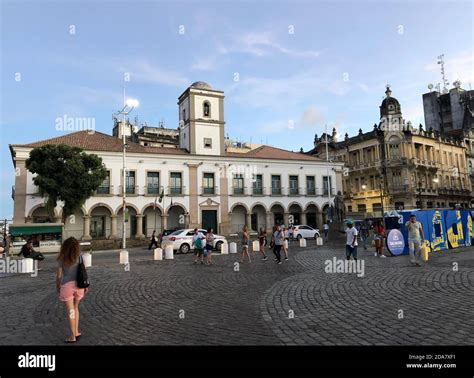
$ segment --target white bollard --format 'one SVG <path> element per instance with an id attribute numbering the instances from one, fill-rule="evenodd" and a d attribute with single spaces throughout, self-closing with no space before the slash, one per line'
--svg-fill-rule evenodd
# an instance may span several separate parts
<path id="1" fill-rule="evenodd" d="M 321 246 L 322 244 L 323 246 L 323 238 L 319 237 L 318 237 L 316 241 L 317 241 L 317 245 Z"/>
<path id="2" fill-rule="evenodd" d="M 227 242 L 223 242 L 221 245 L 221 252 L 222 256 L 224 254 L 228 254 L 229 252 L 229 246 Z"/>
<path id="3" fill-rule="evenodd" d="M 165 249 L 165 258 L 168 259 L 174 259 L 173 245 L 167 245 Z"/>
<path id="4" fill-rule="evenodd" d="M 288 249 L 289 245 L 288 240 L 284 240 L 284 248 Z"/>
<path id="5" fill-rule="evenodd" d="M 231 242 L 229 246 L 229 252 L 232 253 L 237 253 L 237 244 L 235 242 Z"/>
<path id="6" fill-rule="evenodd" d="M 129 262 L 129 256 L 128 251 L 120 251 L 120 264 L 128 264 Z"/>
<path id="7" fill-rule="evenodd" d="M 31 258 L 25 258 L 21 260 L 21 273 L 33 273 L 34 271 L 34 260 Z"/>
<path id="8" fill-rule="evenodd" d="M 260 244 L 258 240 L 252 242 L 252 247 L 254 252 L 258 252 L 260 249 Z"/>
<path id="9" fill-rule="evenodd" d="M 92 257 L 91 253 L 85 253 L 82 255 L 82 259 L 85 267 L 91 267 L 92 265 Z"/>
<path id="10" fill-rule="evenodd" d="M 301 238 L 300 241 L 300 247 L 306 247 L 307 243 L 305 238 Z"/>
<path id="11" fill-rule="evenodd" d="M 154 249 L 154 259 L 155 261 L 159 260 L 163 260 L 163 252 L 162 248 L 158 248 Z"/>

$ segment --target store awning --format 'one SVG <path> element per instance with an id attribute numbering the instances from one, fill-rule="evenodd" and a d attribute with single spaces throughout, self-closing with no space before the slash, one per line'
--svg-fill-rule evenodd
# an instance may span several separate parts
<path id="1" fill-rule="evenodd" d="M 62 224 L 52 223 L 45 223 L 43 224 L 33 224 L 11 225 L 9 227 L 9 233 L 13 236 L 32 235 L 53 233 L 57 233 L 62 234 Z"/>

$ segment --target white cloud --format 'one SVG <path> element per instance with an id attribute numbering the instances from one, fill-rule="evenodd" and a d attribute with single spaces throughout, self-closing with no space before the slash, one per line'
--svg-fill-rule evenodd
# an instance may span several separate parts
<path id="1" fill-rule="evenodd" d="M 320 110 L 315 106 L 309 106 L 304 110 L 301 122 L 304 125 L 310 126 L 314 126 L 321 122 L 322 120 L 322 116 Z"/>
<path id="2" fill-rule="evenodd" d="M 223 44 L 218 45 L 218 50 L 221 54 L 240 53 L 249 54 L 258 57 L 260 57 L 276 53 L 280 53 L 288 56 L 304 58 L 314 58 L 320 55 L 320 51 L 310 50 L 302 50 L 290 49 L 281 45 L 280 43 L 276 42 L 275 38 L 271 32 L 253 32 L 251 33 L 247 33 L 235 38 L 228 44 L 224 46 Z"/>

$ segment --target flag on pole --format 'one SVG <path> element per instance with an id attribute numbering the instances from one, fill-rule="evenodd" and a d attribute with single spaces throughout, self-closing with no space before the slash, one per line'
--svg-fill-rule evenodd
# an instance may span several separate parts
<path id="1" fill-rule="evenodd" d="M 159 197 L 159 202 L 161 203 L 163 199 L 164 195 L 164 189 L 162 189 L 162 190 Z"/>

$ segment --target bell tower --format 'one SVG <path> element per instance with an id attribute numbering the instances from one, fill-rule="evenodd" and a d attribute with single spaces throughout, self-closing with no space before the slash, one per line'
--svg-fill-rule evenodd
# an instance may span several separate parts
<path id="1" fill-rule="evenodd" d="M 184 91 L 178 99 L 179 117 L 179 147 L 188 150 L 191 154 L 206 155 L 221 155 L 225 154 L 224 140 L 224 95 L 222 91 L 214 90 L 209 84 L 199 81 L 194 83 Z"/>

